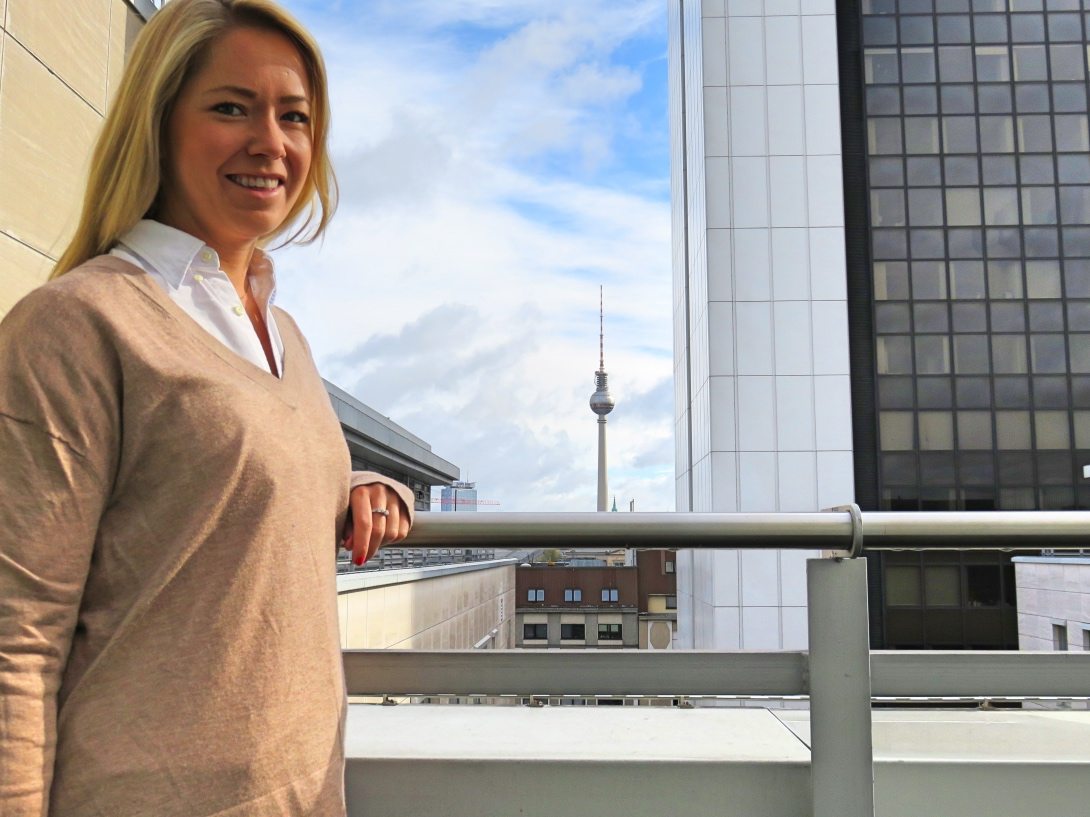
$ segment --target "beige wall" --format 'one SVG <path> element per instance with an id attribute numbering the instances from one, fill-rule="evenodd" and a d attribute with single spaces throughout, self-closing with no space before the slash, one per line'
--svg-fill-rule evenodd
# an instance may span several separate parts
<path id="1" fill-rule="evenodd" d="M 128 49 L 143 23 L 141 17 L 122 0 L 0 0 L 0 318 L 24 293 L 45 280 L 53 264 L 74 229 L 83 192 L 88 157 L 108 103 L 118 82 Z"/>
<path id="2" fill-rule="evenodd" d="M 499 649 L 513 648 L 515 569 L 511 566 L 476 570 L 340 593 L 338 597 L 343 649 L 469 649 L 493 630 L 499 628 L 493 647 Z"/>

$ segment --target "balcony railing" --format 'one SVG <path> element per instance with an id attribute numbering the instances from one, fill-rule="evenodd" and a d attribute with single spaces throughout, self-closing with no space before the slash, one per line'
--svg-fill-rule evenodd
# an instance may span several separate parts
<path id="1" fill-rule="evenodd" d="M 809 560 L 807 573 L 809 650 L 776 652 L 498 651 L 345 651 L 344 660 L 348 694 L 372 696 L 806 696 L 810 700 L 812 813 L 820 817 L 874 817 L 874 794 L 871 707 L 874 698 L 1090 698 L 1090 653 L 870 651 L 865 551 L 895 549 L 1022 550 L 1033 549 L 1074 550 L 1090 547 L 1090 512 L 863 513 L 853 506 L 826 512 L 793 514 L 420 514 L 409 542 L 412 546 L 487 547 L 675 547 L 689 549 L 803 549 L 824 551 L 830 558 Z"/>

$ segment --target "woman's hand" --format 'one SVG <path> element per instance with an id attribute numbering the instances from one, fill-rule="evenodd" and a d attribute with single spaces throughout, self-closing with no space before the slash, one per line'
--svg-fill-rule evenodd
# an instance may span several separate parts
<path id="1" fill-rule="evenodd" d="M 410 518 L 405 504 L 394 490 L 380 483 L 371 483 L 353 488 L 350 495 L 349 514 L 345 522 L 343 547 L 352 552 L 353 564 L 361 565 L 374 555 L 382 545 L 395 543 L 404 539 L 410 530 Z"/>

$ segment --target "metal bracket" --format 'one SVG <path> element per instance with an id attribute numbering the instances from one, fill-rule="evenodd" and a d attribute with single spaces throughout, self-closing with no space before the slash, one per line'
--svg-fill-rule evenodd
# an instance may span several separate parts
<path id="1" fill-rule="evenodd" d="M 857 503 L 851 503 L 851 504 L 836 506 L 829 509 L 830 511 L 839 512 L 847 512 L 850 514 L 852 526 L 852 535 L 851 544 L 847 552 L 847 558 L 852 559 L 857 558 L 862 555 L 863 543 L 863 523 L 861 510 Z"/>

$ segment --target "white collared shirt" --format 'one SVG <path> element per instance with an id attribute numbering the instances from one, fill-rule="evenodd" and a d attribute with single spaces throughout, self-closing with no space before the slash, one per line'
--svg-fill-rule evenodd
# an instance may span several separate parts
<path id="1" fill-rule="evenodd" d="M 144 219 L 122 236 L 109 253 L 138 266 L 163 288 L 170 298 L 205 330 L 232 351 L 265 371 L 271 371 L 259 338 L 230 279 L 220 268 L 218 254 L 198 238 L 153 220 Z M 258 248 L 254 253 L 247 278 L 251 293 L 261 309 L 275 360 L 278 376 L 282 376 L 284 353 L 283 343 L 270 308 L 275 296 L 275 275 L 271 259 Z"/>

